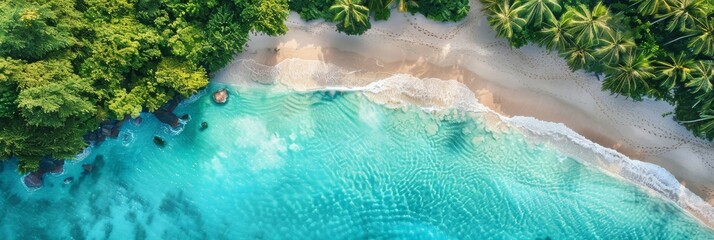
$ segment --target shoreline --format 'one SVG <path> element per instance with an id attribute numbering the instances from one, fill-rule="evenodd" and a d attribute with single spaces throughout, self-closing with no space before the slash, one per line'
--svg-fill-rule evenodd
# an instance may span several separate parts
<path id="1" fill-rule="evenodd" d="M 335 32 L 331 24 L 319 21 L 305 22 L 292 13 L 287 23 L 290 30 L 282 37 L 252 36 L 244 52 L 235 59 L 249 59 L 268 66 L 273 66 L 287 59 L 317 60 L 365 75 L 356 84 L 362 84 L 400 73 L 408 74 L 420 78 L 453 79 L 464 84 L 474 92 L 480 102 L 503 116 L 530 116 L 545 121 L 561 123 L 595 143 L 616 150 L 630 158 L 659 165 L 675 176 L 679 182 L 710 204 L 714 202 L 714 144 L 695 137 L 669 117 L 661 117 L 673 108 L 666 103 L 648 100 L 636 102 L 600 91 L 600 83 L 594 76 L 580 72 L 571 72 L 560 58 L 535 46 L 527 46 L 521 49 L 511 49 L 505 40 L 497 39 L 480 12 L 478 3 L 472 2 L 474 8 L 467 19 L 458 23 L 434 23 L 418 15 L 394 14 L 388 22 L 376 22 L 371 30 L 359 37 L 348 36 Z M 220 79 L 225 69 L 214 78 Z"/>

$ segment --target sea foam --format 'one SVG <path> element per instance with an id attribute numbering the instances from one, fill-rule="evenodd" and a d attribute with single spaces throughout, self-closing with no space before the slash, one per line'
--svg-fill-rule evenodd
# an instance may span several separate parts
<path id="1" fill-rule="evenodd" d="M 518 129 L 533 141 L 540 143 L 549 143 L 552 147 L 584 164 L 596 167 L 611 175 L 630 181 L 666 199 L 670 200 L 709 226 L 714 226 L 714 208 L 698 196 L 679 183 L 673 175 L 660 166 L 629 158 L 621 153 L 593 142 L 560 123 L 547 122 L 532 117 L 520 116 L 506 117 L 479 103 L 474 93 L 464 85 L 454 80 L 446 80 L 430 78 L 419 78 L 405 74 L 397 74 L 376 80 L 373 76 L 362 76 L 356 71 L 352 71 L 321 61 L 297 59 L 287 59 L 274 66 L 267 66 L 248 59 L 242 59 L 233 62 L 228 69 L 215 76 L 216 80 L 241 87 L 247 87 L 261 85 L 272 85 L 294 91 L 346 91 L 363 93 L 372 101 L 393 108 L 400 108 L 415 104 L 426 111 L 438 113 L 454 109 L 494 116 L 501 121 L 488 124 L 495 128 L 504 123 L 508 128 Z"/>

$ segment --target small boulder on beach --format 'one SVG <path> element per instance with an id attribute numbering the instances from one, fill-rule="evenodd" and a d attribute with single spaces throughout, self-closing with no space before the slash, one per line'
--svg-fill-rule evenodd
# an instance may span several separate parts
<path id="1" fill-rule="evenodd" d="M 219 104 L 224 104 L 227 102 L 229 95 L 227 89 L 224 88 L 213 93 L 213 101 Z"/>

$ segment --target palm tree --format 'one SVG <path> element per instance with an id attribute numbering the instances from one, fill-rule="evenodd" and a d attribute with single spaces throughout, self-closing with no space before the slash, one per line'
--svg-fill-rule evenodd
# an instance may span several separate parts
<path id="1" fill-rule="evenodd" d="M 369 28 L 369 9 L 366 7 L 359 4 L 362 0 L 336 0 L 335 4 L 333 4 L 328 10 L 336 12 L 333 21 L 338 22 L 338 30 L 341 30 L 348 34 L 361 34 Z"/>
<path id="2" fill-rule="evenodd" d="M 646 16 L 651 15 L 658 13 L 660 9 L 666 9 L 668 12 L 670 8 L 668 1 L 669 0 L 634 0 L 634 4 L 638 4 L 637 10 L 641 13 Z"/>
<path id="3" fill-rule="evenodd" d="M 691 88 L 693 94 L 701 91 L 702 94 L 708 94 L 712 89 L 712 85 L 714 81 L 714 69 L 711 62 L 705 61 L 699 61 L 693 66 L 692 77 L 688 81 L 685 86 Z"/>
<path id="4" fill-rule="evenodd" d="M 658 16 L 659 19 L 651 24 L 655 24 L 661 21 L 668 19 L 668 24 L 666 29 L 670 32 L 676 30 L 680 31 L 684 31 L 688 27 L 693 25 L 695 20 L 699 17 L 706 16 L 706 12 L 702 6 L 703 0 L 671 0 L 670 7 L 667 12 Z"/>
<path id="5" fill-rule="evenodd" d="M 602 59 L 601 60 L 608 64 L 616 63 L 619 62 L 621 55 L 632 50 L 635 46 L 634 40 L 630 37 L 623 36 L 619 31 L 608 31 L 604 38 L 601 41 L 602 45 L 596 49 L 595 54 Z"/>
<path id="6" fill-rule="evenodd" d="M 392 2 L 396 2 L 397 7 L 398 11 L 403 12 L 407 11 L 409 7 L 417 7 L 419 6 L 416 0 L 391 0 L 388 5 L 391 5 Z"/>
<path id="7" fill-rule="evenodd" d="M 526 12 L 526 18 L 529 24 L 536 27 L 540 27 L 543 22 L 547 22 L 555 19 L 554 13 L 559 13 L 562 9 L 559 3 L 559 0 L 532 0 L 527 2 L 523 6 Z"/>
<path id="8" fill-rule="evenodd" d="M 702 54 L 711 56 L 714 55 L 714 18 L 708 18 L 701 21 L 697 20 L 697 23 L 694 28 L 687 31 L 691 33 L 695 37 L 689 41 L 688 47 L 692 49 L 693 53 L 698 54 Z"/>
<path id="9" fill-rule="evenodd" d="M 591 11 L 585 4 L 578 4 L 578 8 L 572 8 L 568 7 L 568 9 L 563 16 L 566 20 L 566 26 L 575 37 L 575 40 L 580 43 L 585 43 L 596 44 L 600 36 L 603 32 L 611 30 L 608 22 L 612 19 L 608 8 L 603 5 L 600 1 Z"/>
<path id="10" fill-rule="evenodd" d="M 574 45 L 565 48 L 563 52 L 561 52 L 561 56 L 565 58 L 566 62 L 573 71 L 583 68 L 595 60 L 593 53 L 592 45 L 575 42 Z"/>
<path id="11" fill-rule="evenodd" d="M 392 1 L 393 0 L 368 0 L 367 2 L 367 6 L 372 14 L 374 15 L 374 19 L 377 20 L 387 20 L 389 17 L 391 12 L 390 11 L 389 6 L 391 5 Z"/>
<path id="12" fill-rule="evenodd" d="M 543 29 L 539 33 L 540 37 L 538 39 L 540 45 L 545 47 L 549 50 L 557 49 L 557 50 L 561 51 L 568 47 L 572 45 L 572 36 L 564 27 L 564 20 L 553 19 L 546 23 Z"/>
<path id="13" fill-rule="evenodd" d="M 650 55 L 642 54 L 635 51 L 625 55 L 620 63 L 615 66 L 607 66 L 606 75 L 606 79 L 603 83 L 603 89 L 607 89 L 614 93 L 621 94 L 638 100 L 645 92 L 648 86 L 647 81 L 655 76 L 652 72 L 653 69 L 649 62 Z"/>
<path id="14" fill-rule="evenodd" d="M 512 38 L 514 34 L 521 31 L 527 22 L 525 18 L 522 15 L 523 7 L 515 0 L 513 4 L 509 4 L 509 0 L 505 0 L 500 4 L 494 6 L 492 11 L 487 13 L 488 17 L 488 21 L 491 26 L 497 31 L 497 35 L 510 39 Z"/>
<path id="15" fill-rule="evenodd" d="M 672 54 L 669 54 L 668 58 L 663 61 L 657 61 L 657 66 L 658 74 L 662 80 L 661 85 L 666 88 L 670 90 L 674 88 L 677 82 L 684 82 L 691 77 L 693 61 L 686 57 L 684 53 L 680 53 L 677 57 Z"/>
<path id="16" fill-rule="evenodd" d="M 491 11 L 489 10 L 494 8 L 494 7 L 502 2 L 502 0 L 480 0 L 480 1 L 482 4 L 482 11 Z"/>

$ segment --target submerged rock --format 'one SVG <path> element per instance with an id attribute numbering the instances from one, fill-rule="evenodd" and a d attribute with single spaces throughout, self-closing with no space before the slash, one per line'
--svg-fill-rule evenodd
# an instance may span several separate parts
<path id="1" fill-rule="evenodd" d="M 38 172 L 32 172 L 24 177 L 23 179 L 23 183 L 29 188 L 38 188 L 42 186 L 43 184 L 43 174 L 42 174 Z"/>
<path id="2" fill-rule="evenodd" d="M 54 166 L 53 167 L 50 171 L 50 173 L 56 174 L 60 174 L 64 171 L 63 167 L 65 162 L 62 160 L 54 160 L 53 163 Z"/>
<path id="3" fill-rule="evenodd" d="M 213 93 L 213 101 L 219 104 L 223 104 L 227 102 L 229 95 L 227 89 L 224 88 Z"/>
<path id="4" fill-rule="evenodd" d="M 158 120 L 171 126 L 172 127 L 177 127 L 179 124 L 179 118 L 172 112 L 161 109 L 158 109 L 152 113 L 156 116 Z"/>
<path id="5" fill-rule="evenodd" d="M 202 122 L 200 126 L 200 130 L 204 130 L 208 128 L 208 123 L 206 122 Z"/>
<path id="6" fill-rule="evenodd" d="M 82 167 L 84 169 L 83 173 L 89 173 L 93 170 L 93 166 L 90 164 L 83 164 Z"/>
<path id="7" fill-rule="evenodd" d="M 68 177 L 64 179 L 63 182 L 66 185 L 73 183 L 74 179 L 73 177 Z"/>
<path id="8" fill-rule="evenodd" d="M 133 119 L 133 124 L 138 126 L 139 124 L 140 126 L 143 120 L 141 117 L 136 117 L 138 118 Z"/>
<path id="9" fill-rule="evenodd" d="M 154 136 L 153 138 L 153 142 L 158 146 L 161 147 L 165 146 L 165 142 L 162 138 L 158 136 Z"/>

